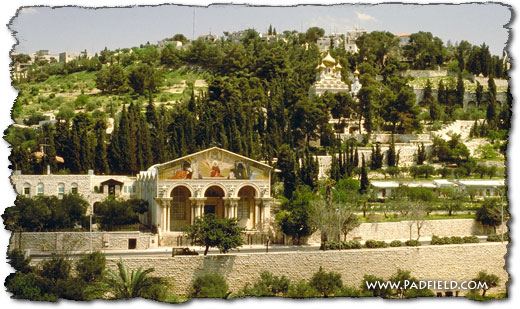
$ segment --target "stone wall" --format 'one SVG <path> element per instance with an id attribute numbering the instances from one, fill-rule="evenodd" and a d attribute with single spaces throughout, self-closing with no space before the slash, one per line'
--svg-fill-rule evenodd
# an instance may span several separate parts
<path id="1" fill-rule="evenodd" d="M 426 220 L 421 230 L 421 237 L 430 237 L 434 235 L 442 237 L 449 236 L 458 236 L 485 235 L 492 230 L 485 230 L 480 223 L 472 219 L 448 219 L 444 220 Z M 401 221 L 398 222 L 363 223 L 347 235 L 347 240 L 357 239 L 358 240 L 383 240 L 410 239 L 410 221 Z M 307 239 L 307 243 L 312 244 L 316 244 L 321 242 L 320 237 L 320 231 L 314 233 Z M 413 224 L 412 231 L 412 239 L 417 238 L 417 228 Z M 497 233 L 500 233 L 500 227 L 497 227 Z"/>
<path id="2" fill-rule="evenodd" d="M 399 269 L 411 270 L 411 275 L 418 279 L 431 280 L 471 280 L 482 270 L 495 274 L 500 278 L 499 287 L 491 289 L 490 293 L 503 292 L 509 275 L 504 271 L 506 248 L 506 244 L 496 243 L 393 248 L 332 251 L 307 251 L 280 253 L 226 254 L 227 255 L 159 257 L 123 258 L 125 265 L 132 269 L 154 267 L 152 275 L 167 278 L 170 284 L 170 292 L 180 295 L 187 295 L 191 284 L 197 276 L 213 273 L 219 273 L 225 278 L 232 292 L 237 292 L 247 283 L 252 283 L 258 279 L 261 272 L 268 271 L 278 276 L 285 275 L 293 282 L 300 280 L 309 280 L 321 265 L 327 271 L 339 272 L 345 285 L 359 288 L 364 274 L 371 274 L 387 279 Z M 119 258 L 108 258 L 106 266 L 114 270 Z"/>
<path id="3" fill-rule="evenodd" d="M 408 70 L 403 73 L 404 76 L 409 76 L 417 78 L 434 77 L 443 77 L 448 75 L 448 74 L 447 70 Z"/>
<path id="4" fill-rule="evenodd" d="M 10 239 L 10 249 L 18 248 L 22 250 L 30 249 L 31 253 L 36 252 L 53 252 L 76 251 L 83 251 L 90 250 L 90 241 L 92 236 L 92 250 L 125 250 L 129 248 L 129 239 L 136 239 L 136 249 L 140 250 L 156 248 L 158 242 L 157 235 L 135 231 L 135 232 L 36 232 L 13 233 Z"/>

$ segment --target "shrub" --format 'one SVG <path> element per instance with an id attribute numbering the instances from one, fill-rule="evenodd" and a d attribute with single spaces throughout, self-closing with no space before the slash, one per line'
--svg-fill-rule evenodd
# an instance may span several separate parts
<path id="1" fill-rule="evenodd" d="M 487 241 L 490 242 L 498 242 L 502 241 L 502 234 L 490 234 L 489 236 L 488 234 Z M 504 233 L 503 236 L 503 240 L 505 241 L 509 241 L 509 237 L 507 233 Z"/>
<path id="2" fill-rule="evenodd" d="M 362 246 L 360 242 L 356 240 L 353 240 L 349 241 L 342 241 L 341 244 L 341 248 L 344 249 L 358 249 L 362 248 Z"/>
<path id="3" fill-rule="evenodd" d="M 314 274 L 309 283 L 313 287 L 315 288 L 317 292 L 325 297 L 335 294 L 334 293 L 337 289 L 341 289 L 343 287 L 343 283 L 340 274 L 335 272 L 328 272 L 323 271 L 322 267 L 320 266 L 319 270 Z"/>
<path id="4" fill-rule="evenodd" d="M 82 257 L 76 264 L 77 276 L 86 282 L 100 281 L 103 278 L 105 269 L 106 259 L 104 255 L 100 252 L 96 251 Z"/>
<path id="5" fill-rule="evenodd" d="M 406 246 L 421 246 L 421 243 L 417 240 L 408 240 L 405 242 Z"/>
<path id="6" fill-rule="evenodd" d="M 258 297 L 263 296 L 276 296 L 285 295 L 289 288 L 290 284 L 290 280 L 284 275 L 280 277 L 274 276 L 271 272 L 265 271 L 260 274 L 260 279 L 254 283 L 253 287 L 249 287 L 248 283 L 242 290 L 241 294 L 250 296 L 254 296 Z"/>
<path id="7" fill-rule="evenodd" d="M 322 244 L 321 243 L 320 250 L 332 250 L 353 249 L 359 249 L 363 247 L 360 242 L 356 240 L 351 240 L 353 241 L 339 241 L 341 242 L 333 241 L 327 241 Z"/>
<path id="8" fill-rule="evenodd" d="M 219 274 L 208 274 L 197 277 L 192 284 L 192 288 L 191 297 L 202 298 L 225 298 L 228 294 L 228 285 L 223 277 Z"/>
<path id="9" fill-rule="evenodd" d="M 365 243 L 365 247 L 368 248 L 385 248 L 389 246 L 388 243 L 384 242 L 385 241 L 367 240 Z"/>
<path id="10" fill-rule="evenodd" d="M 454 236 L 453 235 L 450 239 L 451 243 L 454 244 L 460 244 L 464 243 L 464 241 L 462 237 Z"/>
<path id="11" fill-rule="evenodd" d="M 467 236 L 463 237 L 464 244 L 465 243 L 479 243 L 480 241 L 478 237 L 476 236 Z"/>
<path id="12" fill-rule="evenodd" d="M 290 285 L 290 286 L 285 296 L 291 298 L 309 298 L 316 297 L 318 293 L 314 287 L 313 287 L 305 281 L 301 279 L 298 283 Z"/>
<path id="13" fill-rule="evenodd" d="M 13 249 L 15 250 L 8 251 L 7 254 L 8 263 L 18 272 L 25 273 L 31 272 L 32 271 L 32 267 L 30 265 L 31 260 L 30 257 L 26 258 L 24 254 L 21 250 L 17 249 Z"/>
<path id="14" fill-rule="evenodd" d="M 71 269 L 71 262 L 63 257 L 59 256 L 54 256 L 50 259 L 44 260 L 40 263 L 41 267 L 40 272 L 40 276 L 46 278 L 55 283 L 59 280 L 66 280 L 70 277 Z"/>
<path id="15" fill-rule="evenodd" d="M 393 247 L 400 247 L 402 246 L 402 242 L 399 240 L 394 240 L 390 242 L 390 246 Z"/>

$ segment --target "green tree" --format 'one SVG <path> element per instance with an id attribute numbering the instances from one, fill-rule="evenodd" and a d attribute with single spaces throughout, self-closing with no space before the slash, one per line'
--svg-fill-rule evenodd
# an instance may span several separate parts
<path id="1" fill-rule="evenodd" d="M 226 298 L 229 294 L 228 290 L 229 288 L 227 283 L 223 277 L 219 274 L 207 274 L 196 277 L 192 285 L 191 297 L 198 298 Z"/>
<path id="2" fill-rule="evenodd" d="M 297 185 L 296 172 L 297 165 L 294 152 L 290 149 L 289 145 L 285 144 L 281 146 L 278 155 L 278 160 L 276 164 L 277 168 L 281 170 L 279 174 L 280 179 L 284 185 L 284 196 L 290 199 Z"/>
<path id="3" fill-rule="evenodd" d="M 274 275 L 268 271 L 265 271 L 260 274 L 260 279 L 258 280 L 251 287 L 248 283 L 241 291 L 241 293 L 248 296 L 262 297 L 263 296 L 282 296 L 286 294 L 289 288 L 290 284 L 290 280 L 284 275 L 280 277 Z"/>
<path id="4" fill-rule="evenodd" d="M 145 213 L 147 205 L 147 202 L 139 200 L 121 200 L 111 196 L 110 196 L 98 205 L 95 220 L 100 223 L 102 228 L 106 230 L 111 230 L 115 229 L 119 226 L 134 224 L 139 222 L 139 214 Z"/>
<path id="5" fill-rule="evenodd" d="M 464 106 L 464 95 L 465 91 L 463 79 L 461 74 L 460 72 L 457 76 L 456 94 L 457 102 L 456 102 L 460 107 Z"/>
<path id="6" fill-rule="evenodd" d="M 96 75 L 96 87 L 105 93 L 117 94 L 121 93 L 125 91 L 127 86 L 127 78 L 122 67 L 118 65 L 111 65 L 108 67 L 103 67 Z"/>
<path id="7" fill-rule="evenodd" d="M 95 127 L 96 142 L 94 164 L 95 174 L 109 174 L 109 167 L 107 159 L 106 134 L 106 125 L 105 121 L 100 119 L 96 122 Z"/>
<path id="8" fill-rule="evenodd" d="M 325 272 L 320 265 L 319 270 L 312 277 L 309 283 L 311 287 L 315 288 L 318 293 L 322 295 L 326 298 L 329 296 L 334 295 L 335 292 L 343 287 L 343 283 L 341 278 L 341 274 L 334 272 Z"/>
<path id="9" fill-rule="evenodd" d="M 500 204 L 498 199 L 493 199 L 489 198 L 484 200 L 481 207 L 477 210 L 476 215 L 476 220 L 483 225 L 486 226 L 492 227 L 496 234 L 496 227 L 502 224 L 502 213 L 503 215 L 504 224 L 508 219 L 508 214 L 507 209 L 502 209 L 503 206 Z"/>
<path id="10" fill-rule="evenodd" d="M 418 146 L 417 157 L 417 165 L 422 165 L 426 160 L 427 155 L 426 152 L 425 148 L 424 143 L 420 143 L 422 144 Z"/>
<path id="11" fill-rule="evenodd" d="M 387 162 L 389 167 L 394 167 L 398 165 L 398 154 L 396 153 L 394 136 L 392 133 L 391 140 L 391 141 L 388 152 L 387 153 Z"/>
<path id="12" fill-rule="evenodd" d="M 191 239 L 192 244 L 196 245 L 205 246 L 204 256 L 205 254 L 206 256 L 210 247 L 218 247 L 221 253 L 225 253 L 232 249 L 239 247 L 243 244 L 242 235 L 242 229 L 239 227 L 236 219 L 219 219 L 213 214 L 206 214 L 202 217 L 195 218 L 194 223 L 187 228 L 186 233 L 187 237 Z"/>
<path id="13" fill-rule="evenodd" d="M 482 283 L 482 289 L 481 287 L 482 293 L 482 297 L 486 297 L 485 296 L 488 290 L 492 288 L 497 286 L 500 281 L 499 277 L 497 275 L 493 274 L 489 274 L 485 271 L 480 271 L 478 275 L 473 279 L 472 280 L 478 283 Z"/>
<path id="14" fill-rule="evenodd" d="M 364 156 L 362 156 L 361 178 L 360 183 L 359 194 L 366 194 L 368 191 L 370 185 L 366 169 Z"/>
<path id="15" fill-rule="evenodd" d="M 89 254 L 84 255 L 77 261 L 76 266 L 77 276 L 81 279 L 86 282 L 99 282 L 103 280 L 105 276 L 105 272 L 106 258 L 101 252 L 97 251 Z"/>
<path id="16" fill-rule="evenodd" d="M 281 206 L 281 210 L 277 215 L 276 219 L 281 228 L 283 233 L 293 237 L 293 242 L 299 245 L 301 244 L 301 238 L 311 235 L 315 230 L 312 224 L 310 216 L 311 216 L 311 210 L 310 203 L 315 197 L 308 187 L 304 186 L 299 186 L 294 192 L 290 200 L 285 200 Z"/>
<path id="17" fill-rule="evenodd" d="M 445 187 L 441 188 L 441 194 L 446 197 L 446 199 L 443 203 L 442 207 L 448 211 L 448 215 L 451 216 L 453 212 L 462 209 L 463 203 L 466 199 L 466 194 L 463 193 L 454 188 L 450 187 Z"/>

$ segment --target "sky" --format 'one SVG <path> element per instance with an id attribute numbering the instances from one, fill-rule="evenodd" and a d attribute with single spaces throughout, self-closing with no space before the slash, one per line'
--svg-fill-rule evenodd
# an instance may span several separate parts
<path id="1" fill-rule="evenodd" d="M 180 32 L 190 39 L 199 35 L 210 33 L 222 36 L 224 31 L 235 31 L 254 27 L 259 32 L 266 32 L 270 24 L 280 33 L 286 30 L 304 31 L 313 26 L 321 27 L 328 33 L 333 32 L 344 33 L 349 29 L 360 28 L 370 31 L 389 31 L 393 33 L 414 33 L 420 31 L 426 31 L 441 38 L 445 43 L 466 40 L 475 45 L 485 43 L 490 46 L 491 54 L 501 55 L 508 38 L 508 31 L 503 27 L 510 22 L 511 12 L 509 8 L 499 4 L 481 3 L 479 4 L 447 5 L 408 5 L 398 4 L 368 5 L 339 5 L 327 6 L 305 5 L 294 7 L 254 7 L 242 5 L 212 5 L 208 7 L 197 7 L 173 5 L 100 9 L 69 7 L 52 8 L 48 7 L 24 7 L 14 19 L 10 28 L 17 33 L 19 44 L 15 50 L 24 53 L 30 53 L 42 49 L 48 50 L 54 54 L 65 51 L 78 52 L 86 49 L 90 53 L 98 52 L 104 48 L 113 49 L 137 46 L 148 42 L 153 43 Z"/>

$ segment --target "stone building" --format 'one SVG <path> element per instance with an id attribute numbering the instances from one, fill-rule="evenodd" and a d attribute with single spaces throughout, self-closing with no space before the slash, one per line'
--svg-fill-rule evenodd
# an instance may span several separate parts
<path id="1" fill-rule="evenodd" d="M 334 94 L 339 93 L 348 93 L 355 99 L 362 86 L 359 80 L 359 72 L 356 70 L 353 74 L 353 81 L 350 87 L 341 79 L 343 67 L 328 52 L 319 65 L 315 68 L 316 74 L 316 80 L 309 90 L 309 97 L 320 96 L 326 93 L 330 93 Z M 355 133 L 362 133 L 363 129 L 362 124 L 364 122 L 353 116 L 351 119 L 336 119 L 330 118 L 329 121 L 335 128 L 342 123 L 343 129 L 342 127 L 343 132 L 337 132 L 340 133 L 346 133 L 350 134 Z"/>
<path id="2" fill-rule="evenodd" d="M 92 171 L 88 174 L 76 175 L 58 175 L 54 174 L 36 175 L 22 175 L 17 171 L 11 176 L 11 180 L 17 193 L 29 198 L 42 195 L 62 197 L 65 194 L 76 193 L 82 196 L 90 205 L 87 214 L 95 210 L 95 206 L 110 196 L 126 199 L 137 197 L 136 182 L 135 177 L 131 177 L 119 175 L 94 175 Z"/>
<path id="3" fill-rule="evenodd" d="M 145 172 L 141 172 L 137 177 L 138 195 L 149 203 L 150 211 L 146 219 L 148 224 L 156 227 L 161 234 L 172 233 L 182 231 L 183 227 L 192 223 L 194 219 L 208 213 L 212 213 L 221 218 L 238 218 L 240 226 L 251 231 L 260 231 L 267 227 L 270 217 L 270 204 L 272 200 L 270 193 L 272 167 L 267 165 L 217 147 L 209 149 L 168 162 L 152 166 Z"/>
<path id="4" fill-rule="evenodd" d="M 148 212 L 141 217 L 142 223 L 149 225 L 161 235 L 182 231 L 185 226 L 193 223 L 194 219 L 210 212 L 221 218 L 238 218 L 240 226 L 251 232 L 262 231 L 268 227 L 270 221 L 271 187 L 271 176 L 273 168 L 265 164 L 219 148 L 215 147 L 168 162 L 154 165 L 146 171 L 142 171 L 135 177 L 116 175 L 94 175 L 92 171 L 85 175 L 22 175 L 18 170 L 10 177 L 17 193 L 30 197 L 41 195 L 54 195 L 60 197 L 68 193 L 78 193 L 91 204 L 88 213 L 96 211 L 96 204 L 111 196 L 124 199 L 139 198 L 148 201 L 149 207 Z"/>

